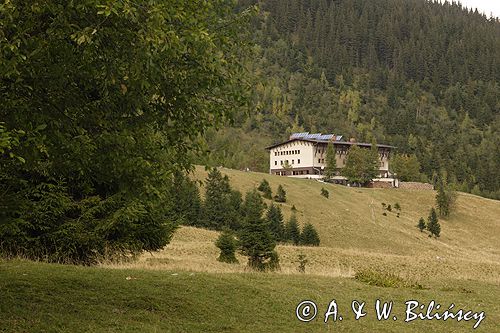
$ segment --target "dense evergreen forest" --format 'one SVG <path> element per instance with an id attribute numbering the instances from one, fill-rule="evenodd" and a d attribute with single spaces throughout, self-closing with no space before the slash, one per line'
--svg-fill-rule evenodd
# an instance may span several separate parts
<path id="1" fill-rule="evenodd" d="M 396 145 L 398 154 L 416 156 L 422 173 L 415 180 L 435 181 L 437 175 L 444 173 L 457 189 L 493 198 L 500 199 L 500 21 L 463 8 L 457 3 L 442 4 L 421 0 L 241 0 L 238 6 L 242 9 L 257 5 L 261 10 L 253 22 L 253 57 L 249 65 L 254 96 L 247 111 L 239 111 L 231 125 L 218 132 L 209 129 L 205 136 L 209 154 L 200 161 L 207 164 L 264 171 L 268 170 L 268 156 L 263 147 L 287 138 L 292 131 L 306 131 L 338 134 L 369 142 L 374 138 L 379 142 Z"/>

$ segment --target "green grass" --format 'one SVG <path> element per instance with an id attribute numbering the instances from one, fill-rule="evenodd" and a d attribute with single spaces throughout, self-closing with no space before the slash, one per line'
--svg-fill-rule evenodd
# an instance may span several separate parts
<path id="1" fill-rule="evenodd" d="M 301 275 L 289 275 L 249 273 L 243 274 L 224 274 L 134 270 L 79 267 L 16 261 L 0 261 L 0 331 L 9 332 L 230 332 L 471 332 L 474 321 L 416 321 L 404 324 L 405 312 L 404 300 L 414 299 L 426 304 L 433 299 L 447 308 L 451 302 L 467 310 L 486 311 L 486 319 L 479 325 L 478 332 L 499 332 L 500 312 L 500 287 L 481 283 L 470 283 L 450 280 L 443 284 L 434 284 L 423 290 L 375 287 L 349 278 L 330 278 Z M 295 317 L 295 306 L 304 299 L 314 300 L 318 304 L 319 312 L 318 317 L 310 323 L 301 323 Z M 378 321 L 375 317 L 374 302 L 379 298 L 383 301 L 395 301 L 393 313 L 399 320 Z M 328 304 L 332 299 L 336 300 L 344 320 L 326 325 L 321 321 Z M 367 302 L 365 309 L 368 315 L 358 321 L 354 320 L 350 305 L 353 299 Z"/>
<path id="2" fill-rule="evenodd" d="M 244 192 L 257 187 L 262 178 L 267 178 L 274 192 L 281 183 L 287 192 L 288 202 L 282 205 L 285 217 L 289 217 L 292 205 L 297 207 L 300 224 L 311 222 L 321 236 L 321 247 L 277 246 L 282 271 L 268 274 L 248 272 L 244 257 L 238 256 L 240 263 L 233 265 L 217 262 L 218 251 L 214 244 L 218 234 L 213 231 L 187 227 L 180 228 L 169 245 L 161 251 L 144 255 L 135 262 L 118 265 L 103 264 L 99 267 L 81 267 L 36 263 L 20 260 L 0 261 L 0 332 L 364 332 L 471 332 L 474 321 L 416 321 L 404 323 L 405 301 L 413 299 L 427 305 L 432 299 L 441 304 L 444 311 L 452 303 L 465 310 L 485 311 L 486 318 L 476 331 L 500 333 L 500 202 L 466 194 L 459 194 L 455 211 L 448 220 L 441 220 L 442 236 L 438 239 L 430 238 L 416 227 L 419 217 L 426 218 L 436 192 L 393 189 L 360 189 L 257 173 L 222 169 L 230 177 L 232 186 Z M 311 323 L 301 323 L 295 317 L 295 306 L 304 299 L 316 300 L 320 314 Z M 393 313 L 399 320 L 379 321 L 375 318 L 374 305 L 376 299 L 395 302 Z M 343 321 L 324 325 L 322 316 L 332 298 L 337 301 Z M 366 301 L 367 316 L 355 322 L 350 306 L 352 300 Z M 392 211 L 383 216 L 382 202 L 393 206 L 397 201 L 402 207 L 400 218 Z M 305 254 L 308 261 L 305 275 L 297 272 L 298 254 Z M 198 167 L 194 177 L 204 179 L 207 173 Z M 328 189 L 330 198 L 321 197 L 321 187 Z"/>

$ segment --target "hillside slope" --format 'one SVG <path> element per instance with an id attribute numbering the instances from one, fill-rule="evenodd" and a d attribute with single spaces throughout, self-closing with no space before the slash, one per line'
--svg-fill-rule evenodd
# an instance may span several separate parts
<path id="1" fill-rule="evenodd" d="M 481 280 L 498 284 L 500 273 L 500 202 L 463 193 L 459 194 L 455 210 L 448 220 L 441 220 L 441 235 L 440 239 L 430 238 L 426 232 L 421 233 L 416 226 L 420 216 L 427 218 L 429 210 L 434 204 L 435 191 L 417 191 L 397 189 L 378 189 L 352 188 L 309 180 L 288 178 L 258 173 L 221 169 L 230 178 L 232 186 L 244 193 L 258 186 L 262 179 L 267 179 L 274 191 L 281 183 L 287 192 L 287 202 L 281 206 L 286 219 L 290 216 L 292 204 L 297 208 L 299 223 L 311 222 L 317 229 L 321 239 L 321 247 L 300 247 L 280 245 L 278 249 L 283 273 L 296 273 L 298 253 L 305 253 L 309 260 L 307 273 L 331 276 L 351 276 L 357 271 L 372 269 L 394 272 L 420 282 L 444 278 Z M 215 260 L 219 250 L 213 245 L 218 233 L 201 229 L 182 227 L 176 234 L 172 242 L 163 251 L 142 257 L 138 262 L 132 263 L 129 267 L 188 270 L 214 272 L 245 272 L 245 259 L 240 257 L 240 265 L 221 264 Z M 382 203 L 394 205 L 397 201 L 402 207 L 399 219 L 394 211 L 383 217 Z M 200 180 L 205 179 L 207 173 L 199 166 L 194 175 Z M 329 189 L 331 198 L 327 199 L 319 194 L 322 187 Z"/>
<path id="2" fill-rule="evenodd" d="M 242 191 L 252 190 L 265 177 L 274 189 L 281 183 L 287 191 L 288 201 L 282 207 L 287 217 L 293 204 L 298 209 L 300 223 L 311 222 L 319 231 L 322 241 L 321 247 L 278 246 L 281 270 L 274 273 L 258 273 L 247 270 L 244 256 L 238 256 L 240 264 L 225 264 L 217 261 L 218 250 L 214 244 L 218 232 L 189 227 L 181 227 L 165 250 L 147 254 L 128 264 L 104 264 L 91 268 L 37 263 L 15 260 L 0 260 L 0 329 L 9 332 L 46 331 L 75 332 L 318 332 L 324 331 L 355 332 L 417 332 L 428 331 L 451 332 L 470 332 L 475 321 L 453 321 L 419 320 L 405 324 L 405 301 L 414 300 L 427 305 L 432 299 L 446 308 L 452 303 L 458 308 L 487 313 L 477 332 L 499 332 L 500 258 L 499 230 L 500 202 L 460 193 L 455 212 L 448 221 L 442 221 L 442 238 L 432 240 L 414 226 L 418 218 L 426 214 L 434 199 L 434 191 L 408 191 L 396 189 L 359 189 L 320 183 L 316 181 L 279 177 L 265 174 L 222 169 L 230 177 L 232 186 Z M 304 299 L 314 300 L 318 306 L 318 317 L 310 323 L 300 323 L 295 316 L 296 306 Z M 374 305 L 376 299 L 395 302 L 393 313 L 398 320 L 376 320 Z M 344 320 L 324 324 L 324 314 L 331 299 L 336 300 Z M 366 301 L 367 316 L 356 322 L 350 308 L 352 300 Z M 397 202 L 403 207 L 398 219 L 395 214 L 382 215 L 381 202 L 393 204 Z M 305 254 L 308 260 L 305 275 L 297 272 L 298 254 Z M 395 274 L 403 284 L 390 287 L 380 286 L 394 279 L 386 274 Z M 370 281 L 352 277 L 359 272 L 375 272 Z M 206 172 L 199 166 L 194 175 L 201 180 L 206 177 Z M 327 200 L 319 194 L 323 186 L 331 192 Z"/>

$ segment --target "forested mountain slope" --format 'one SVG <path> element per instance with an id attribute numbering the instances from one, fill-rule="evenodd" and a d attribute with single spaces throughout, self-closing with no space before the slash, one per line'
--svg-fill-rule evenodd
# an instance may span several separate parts
<path id="1" fill-rule="evenodd" d="M 456 4 L 441 4 L 420 0 L 307 0 L 244 0 L 239 3 L 240 9 L 257 4 L 261 12 L 253 21 L 254 55 L 250 64 L 254 96 L 246 113 L 241 111 L 236 115 L 234 124 L 217 133 L 210 132 L 205 136 L 211 154 L 201 161 L 208 164 L 265 171 L 269 168 L 265 146 L 286 138 L 291 131 L 331 132 L 369 142 L 374 135 L 377 141 L 398 146 L 398 154 L 413 154 L 417 156 L 423 176 L 417 178 L 432 181 L 439 174 L 444 172 L 457 189 L 500 199 L 500 21 L 467 10 Z"/>

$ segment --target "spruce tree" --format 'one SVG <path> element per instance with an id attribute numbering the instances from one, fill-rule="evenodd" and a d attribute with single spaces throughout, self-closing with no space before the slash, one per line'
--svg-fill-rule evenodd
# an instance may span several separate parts
<path id="1" fill-rule="evenodd" d="M 326 181 L 330 181 L 334 176 L 336 176 L 337 169 L 336 160 L 336 156 L 333 143 L 331 141 L 328 145 L 327 149 L 326 158 L 326 165 L 324 173 L 324 178 Z"/>
<path id="2" fill-rule="evenodd" d="M 218 258 L 218 261 L 229 263 L 237 263 L 238 261 L 235 255 L 235 252 L 237 248 L 237 242 L 232 232 L 226 229 L 219 235 L 219 236 L 215 244 L 220 250 L 220 254 Z"/>
<path id="3" fill-rule="evenodd" d="M 446 177 L 442 176 L 438 181 L 437 184 L 436 205 L 439 212 L 439 217 L 448 217 L 450 214 L 454 205 L 456 198 L 456 194 L 449 186 L 446 181 Z"/>
<path id="4" fill-rule="evenodd" d="M 266 218 L 270 229 L 276 241 L 284 241 L 284 225 L 282 212 L 280 207 L 272 203 L 266 213 Z"/>
<path id="5" fill-rule="evenodd" d="M 286 239 L 287 241 L 291 241 L 294 245 L 299 245 L 300 241 L 300 235 L 301 235 L 296 215 L 297 214 L 293 213 L 292 214 L 288 222 L 287 222 L 285 230 L 286 230 Z"/>
<path id="6" fill-rule="evenodd" d="M 267 199 L 272 199 L 272 190 L 269 183 L 266 179 L 263 179 L 258 188 L 257 189 L 261 192 L 263 193 L 263 197 Z"/>
<path id="7" fill-rule="evenodd" d="M 203 225 L 210 229 L 221 230 L 229 225 L 229 218 L 228 214 L 231 210 L 229 202 L 231 191 L 228 176 L 222 176 L 221 172 L 216 168 L 213 168 L 209 173 L 206 182 L 206 188 L 205 201 L 203 207 L 203 214 L 204 221 Z"/>
<path id="8" fill-rule="evenodd" d="M 434 208 L 431 208 L 429 217 L 428 218 L 427 228 L 431 234 L 435 236 L 435 237 L 439 237 L 440 235 L 441 228 L 438 219 L 436 211 Z"/>
<path id="9" fill-rule="evenodd" d="M 273 253 L 276 244 L 273 236 L 265 219 L 261 218 L 264 208 L 264 203 L 260 194 L 255 190 L 247 192 L 243 206 L 243 213 L 244 215 L 243 224 L 239 234 L 240 248 L 241 253 L 248 257 L 248 266 L 258 270 L 264 270 L 269 267 L 269 261 L 277 262 L 276 253 Z"/>
<path id="10" fill-rule="evenodd" d="M 286 193 L 282 185 L 280 184 L 277 189 L 277 193 L 274 198 L 274 199 L 276 202 L 280 202 L 282 203 L 286 202 Z"/>
<path id="11" fill-rule="evenodd" d="M 418 225 L 418 227 L 421 232 L 426 228 L 426 224 L 424 219 L 422 216 L 419 220 Z"/>
<path id="12" fill-rule="evenodd" d="M 301 233 L 300 240 L 301 245 L 319 246 L 320 242 L 319 236 L 316 230 L 312 224 L 308 223 L 306 223 Z"/>
<path id="13" fill-rule="evenodd" d="M 172 183 L 168 188 L 169 196 L 173 202 L 172 209 L 169 216 L 180 224 L 194 226 L 201 226 L 202 224 L 200 220 L 201 212 L 201 201 L 198 187 L 194 181 L 190 180 L 188 176 L 181 172 L 175 172 L 173 176 Z"/>
<path id="14" fill-rule="evenodd" d="M 225 223 L 230 229 L 234 231 L 238 231 L 241 227 L 242 219 L 242 214 L 241 210 L 243 200 L 242 199 L 242 193 L 236 190 L 231 190 L 228 199 L 228 210 L 225 217 L 226 223 Z"/>

